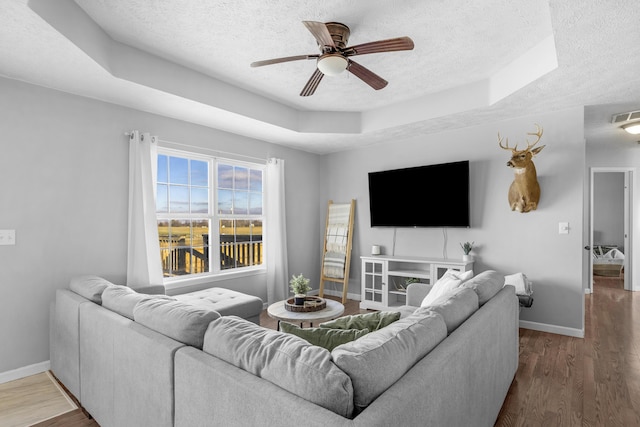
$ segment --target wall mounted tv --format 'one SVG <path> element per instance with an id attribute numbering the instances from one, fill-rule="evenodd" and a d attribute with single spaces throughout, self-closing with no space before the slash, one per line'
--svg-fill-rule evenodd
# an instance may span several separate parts
<path id="1" fill-rule="evenodd" d="M 469 161 L 456 162 L 374 172 L 370 172 L 368 177 L 371 227 L 470 227 L 469 176 Z"/>

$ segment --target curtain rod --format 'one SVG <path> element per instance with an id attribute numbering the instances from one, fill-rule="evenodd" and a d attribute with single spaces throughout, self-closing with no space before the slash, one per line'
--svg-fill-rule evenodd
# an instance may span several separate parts
<path id="1" fill-rule="evenodd" d="M 267 159 L 250 156 L 236 153 L 230 152 L 204 147 L 192 145 L 171 141 L 165 140 L 158 138 L 158 141 L 163 143 L 175 145 L 183 147 L 203 150 L 219 154 L 225 154 L 250 159 L 255 161 L 256 160 L 266 164 Z M 131 132 L 126 132 L 124 133 L 128 138 L 131 134 Z"/>

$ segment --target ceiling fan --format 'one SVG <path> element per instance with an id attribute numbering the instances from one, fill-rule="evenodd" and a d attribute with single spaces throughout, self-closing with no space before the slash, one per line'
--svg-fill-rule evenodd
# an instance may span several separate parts
<path id="1" fill-rule="evenodd" d="M 335 76 L 346 70 L 354 75 L 376 90 L 384 89 L 388 82 L 365 67 L 353 61 L 350 57 L 358 55 L 394 51 L 411 50 L 415 47 L 410 37 L 400 37 L 361 44 L 347 47 L 350 31 L 349 27 L 341 23 L 333 22 L 324 23 L 313 21 L 303 21 L 303 23 L 316 39 L 321 53 L 317 54 L 291 56 L 259 61 L 251 63 L 251 67 L 257 67 L 279 63 L 300 60 L 317 59 L 317 68 L 302 90 L 299 96 L 309 96 L 314 93 L 324 75 Z"/>

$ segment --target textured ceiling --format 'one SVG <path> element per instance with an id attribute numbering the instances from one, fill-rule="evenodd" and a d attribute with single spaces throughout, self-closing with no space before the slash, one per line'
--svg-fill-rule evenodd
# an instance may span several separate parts
<path id="1" fill-rule="evenodd" d="M 111 102 L 313 152 L 324 153 L 458 127 L 461 122 L 469 126 L 515 116 L 588 105 L 585 128 L 588 142 L 607 140 L 621 134 L 618 128 L 610 123 L 610 114 L 640 108 L 639 8 L 633 0 L 610 0 L 606 2 L 524 1 L 495 0 L 405 1 L 401 3 L 385 1 L 251 1 L 55 0 L 0 0 L 0 75 L 64 91 Z M 250 69 L 250 62 L 277 57 L 318 53 L 316 42 L 301 21 L 340 21 L 351 28 L 350 45 L 400 36 L 411 36 L 416 46 L 412 51 L 365 55 L 353 58 L 390 82 L 386 88 L 376 92 L 349 73 L 323 80 L 313 96 L 304 98 L 297 96 L 315 68 L 315 61 L 297 61 Z M 487 88 L 494 92 L 484 97 Z"/>

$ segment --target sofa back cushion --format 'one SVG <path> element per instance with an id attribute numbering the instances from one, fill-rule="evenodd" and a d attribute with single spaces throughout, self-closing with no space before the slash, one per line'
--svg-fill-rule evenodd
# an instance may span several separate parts
<path id="1" fill-rule="evenodd" d="M 102 304 L 102 294 L 105 289 L 110 286 L 115 286 L 114 284 L 100 277 L 91 275 L 86 275 L 82 276 L 78 276 L 71 279 L 69 287 L 73 292 L 98 304 Z"/>
<path id="2" fill-rule="evenodd" d="M 447 333 L 450 334 L 460 325 L 474 313 L 479 309 L 479 300 L 477 294 L 471 289 L 459 287 L 433 301 L 430 306 L 419 308 L 416 313 L 426 310 L 431 310 L 442 315 L 447 328 Z"/>
<path id="3" fill-rule="evenodd" d="M 336 347 L 331 353 L 335 364 L 348 374 L 352 381 L 354 390 L 354 408 L 357 414 L 365 408 L 382 393 L 404 375 L 413 365 L 427 354 L 447 336 L 447 329 L 441 314 L 426 310 L 399 320 L 384 328 L 366 335 L 355 341 Z"/>
<path id="4" fill-rule="evenodd" d="M 134 308 L 138 302 L 151 299 L 168 300 L 174 300 L 173 298 L 165 295 L 149 295 L 139 293 L 129 287 L 125 286 L 114 285 L 106 288 L 102 294 L 102 306 L 108 309 L 132 320 L 134 319 Z"/>
<path id="5" fill-rule="evenodd" d="M 477 293 L 479 300 L 479 305 L 482 306 L 503 288 L 505 282 L 504 275 L 498 273 L 492 270 L 487 270 L 464 282 L 461 286 L 464 288 L 468 288 L 473 290 Z"/>
<path id="6" fill-rule="evenodd" d="M 220 317 L 219 313 L 190 305 L 179 301 L 166 300 L 162 299 L 149 299 L 138 302 L 135 306 L 133 312 L 135 321 L 149 328 L 180 342 L 197 348 L 202 349 L 205 332 L 209 324 L 214 320 Z"/>
<path id="7" fill-rule="evenodd" d="M 235 316 L 224 316 L 211 323 L 206 331 L 203 350 L 208 353 L 233 365 L 268 381 L 296 395 L 345 417 L 350 417 L 353 412 L 353 389 L 350 378 L 332 362 L 331 355 L 326 349 L 312 345 L 296 336 L 264 328 L 253 323 Z"/>

